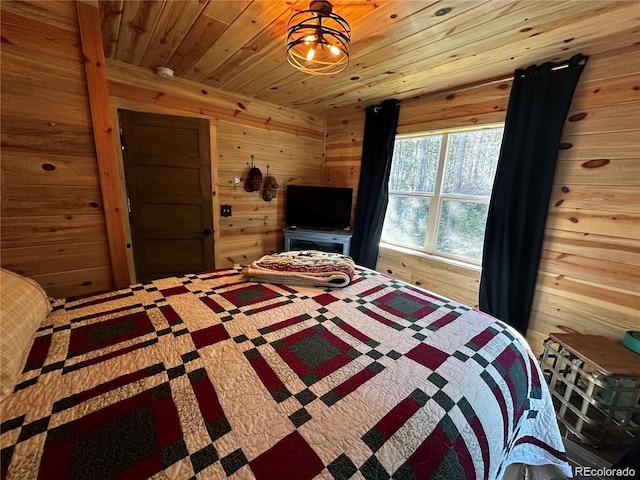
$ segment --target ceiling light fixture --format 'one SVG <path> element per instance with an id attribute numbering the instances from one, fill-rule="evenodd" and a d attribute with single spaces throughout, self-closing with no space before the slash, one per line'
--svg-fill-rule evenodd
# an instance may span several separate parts
<path id="1" fill-rule="evenodd" d="M 287 26 L 287 60 L 293 66 L 303 72 L 315 75 L 331 75 L 343 71 L 349 63 L 349 47 L 351 39 L 351 32 L 348 22 L 340 16 L 332 12 L 332 4 L 327 0 L 311 0 L 309 9 L 295 13 L 290 19 Z"/>

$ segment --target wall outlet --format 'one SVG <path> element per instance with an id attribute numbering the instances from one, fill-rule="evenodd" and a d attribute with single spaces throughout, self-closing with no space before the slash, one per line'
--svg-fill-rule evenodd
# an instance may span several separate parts
<path id="1" fill-rule="evenodd" d="M 235 176 L 234 179 L 234 186 L 236 187 L 240 186 L 240 177 Z"/>
<path id="2" fill-rule="evenodd" d="M 220 215 L 223 217 L 230 217 L 232 214 L 232 206 L 230 205 L 221 205 L 220 208 Z"/>

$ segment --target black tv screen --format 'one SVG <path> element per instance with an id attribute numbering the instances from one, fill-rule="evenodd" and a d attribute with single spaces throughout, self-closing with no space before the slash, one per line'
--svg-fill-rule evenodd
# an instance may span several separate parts
<path id="1" fill-rule="evenodd" d="M 295 227 L 325 229 L 342 229 L 350 227 L 352 199 L 353 192 L 351 188 L 318 186 L 288 185 L 286 192 L 286 225 Z"/>

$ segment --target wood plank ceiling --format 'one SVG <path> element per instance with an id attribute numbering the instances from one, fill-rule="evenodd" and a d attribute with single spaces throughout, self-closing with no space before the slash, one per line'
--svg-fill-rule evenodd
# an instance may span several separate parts
<path id="1" fill-rule="evenodd" d="M 351 61 L 345 71 L 330 77 L 316 76 L 300 73 L 287 63 L 285 56 L 286 24 L 293 13 L 308 8 L 309 0 L 232 0 L 150 1 L 104 0 L 100 3 L 105 57 L 151 70 L 163 65 L 175 70 L 175 76 L 243 95 L 321 115 L 328 115 L 332 109 L 350 105 L 361 107 L 392 97 L 401 99 L 511 75 L 514 69 L 546 61 L 560 61 L 576 53 L 595 54 L 614 48 L 624 38 L 628 44 L 630 34 L 638 39 L 640 28 L 638 3 L 634 1 L 573 0 L 555 1 L 529 0 L 421 0 L 333 0 L 334 12 L 346 18 L 352 29 Z"/>

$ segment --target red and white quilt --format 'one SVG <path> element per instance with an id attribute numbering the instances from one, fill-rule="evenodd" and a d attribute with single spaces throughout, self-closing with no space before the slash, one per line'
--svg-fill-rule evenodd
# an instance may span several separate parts
<path id="1" fill-rule="evenodd" d="M 338 289 L 246 282 L 239 268 L 161 280 L 95 296 L 61 301 L 38 331 L 26 365 L 14 393 L 1 403 L 1 478 L 248 479 L 488 479 L 501 478 L 509 464 L 556 465 L 557 471 L 571 476 L 548 391 L 533 354 L 518 334 L 492 317 L 367 269 L 357 267 L 350 286 Z"/>

